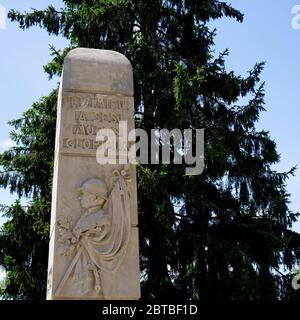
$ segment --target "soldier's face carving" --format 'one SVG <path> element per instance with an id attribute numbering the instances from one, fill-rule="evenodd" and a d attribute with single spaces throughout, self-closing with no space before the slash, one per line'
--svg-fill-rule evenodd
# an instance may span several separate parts
<path id="1" fill-rule="evenodd" d="M 105 201 L 103 198 L 99 197 L 98 197 L 94 194 L 83 190 L 80 195 L 79 198 L 80 204 L 83 209 L 88 209 L 97 207 L 102 208 L 104 205 Z"/>

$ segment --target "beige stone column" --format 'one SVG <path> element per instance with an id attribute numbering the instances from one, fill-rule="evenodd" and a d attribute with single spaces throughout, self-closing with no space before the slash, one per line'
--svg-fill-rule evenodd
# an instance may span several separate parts
<path id="1" fill-rule="evenodd" d="M 96 152 L 101 142 L 96 139 L 99 129 L 111 129 L 118 135 L 120 121 L 127 121 L 128 132 L 134 127 L 133 74 L 130 62 L 120 53 L 104 50 L 78 48 L 71 51 L 65 59 L 58 101 L 57 122 L 52 202 L 47 295 L 47 300 L 64 299 L 138 299 L 140 295 L 138 234 L 136 176 L 136 167 L 123 164 L 110 164 L 100 165 L 96 160 Z"/>

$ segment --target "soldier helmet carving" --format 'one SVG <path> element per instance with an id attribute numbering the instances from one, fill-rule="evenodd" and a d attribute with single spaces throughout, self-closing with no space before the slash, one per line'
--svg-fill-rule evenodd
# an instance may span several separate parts
<path id="1" fill-rule="evenodd" d="M 83 191 L 86 192 L 93 194 L 98 197 L 100 197 L 105 200 L 107 201 L 108 197 L 108 191 L 106 183 L 102 180 L 101 179 L 91 178 L 93 179 L 88 179 L 86 182 L 85 181 L 79 189 L 78 187 L 78 191 L 83 192 Z"/>

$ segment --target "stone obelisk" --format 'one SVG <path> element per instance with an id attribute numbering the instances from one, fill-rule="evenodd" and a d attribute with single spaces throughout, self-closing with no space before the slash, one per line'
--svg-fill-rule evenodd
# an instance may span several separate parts
<path id="1" fill-rule="evenodd" d="M 120 122 L 126 123 L 128 132 L 134 128 L 133 74 L 130 62 L 121 54 L 113 51 L 78 48 L 69 52 L 64 62 L 58 102 L 55 155 L 50 236 L 47 294 L 47 300 L 80 299 L 118 300 L 139 299 L 140 295 L 139 266 L 136 171 L 135 167 L 119 161 L 115 164 L 100 164 L 96 159 L 97 150 L 101 144 L 96 134 L 102 129 L 111 129 L 118 139 Z"/>

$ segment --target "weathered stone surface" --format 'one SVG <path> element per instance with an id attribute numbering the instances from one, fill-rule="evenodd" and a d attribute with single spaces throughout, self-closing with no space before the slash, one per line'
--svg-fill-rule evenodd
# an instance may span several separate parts
<path id="1" fill-rule="evenodd" d="M 140 295 L 139 272 L 139 251 L 138 246 L 136 172 L 135 167 L 126 165 L 99 165 L 96 160 L 96 152 L 99 142 L 95 140 L 98 129 L 109 128 L 117 133 L 120 121 L 128 121 L 128 133 L 134 126 L 133 77 L 130 62 L 121 54 L 111 51 L 79 48 L 71 51 L 65 60 L 59 96 L 53 186 L 48 277 L 47 299 L 138 299 Z"/>

